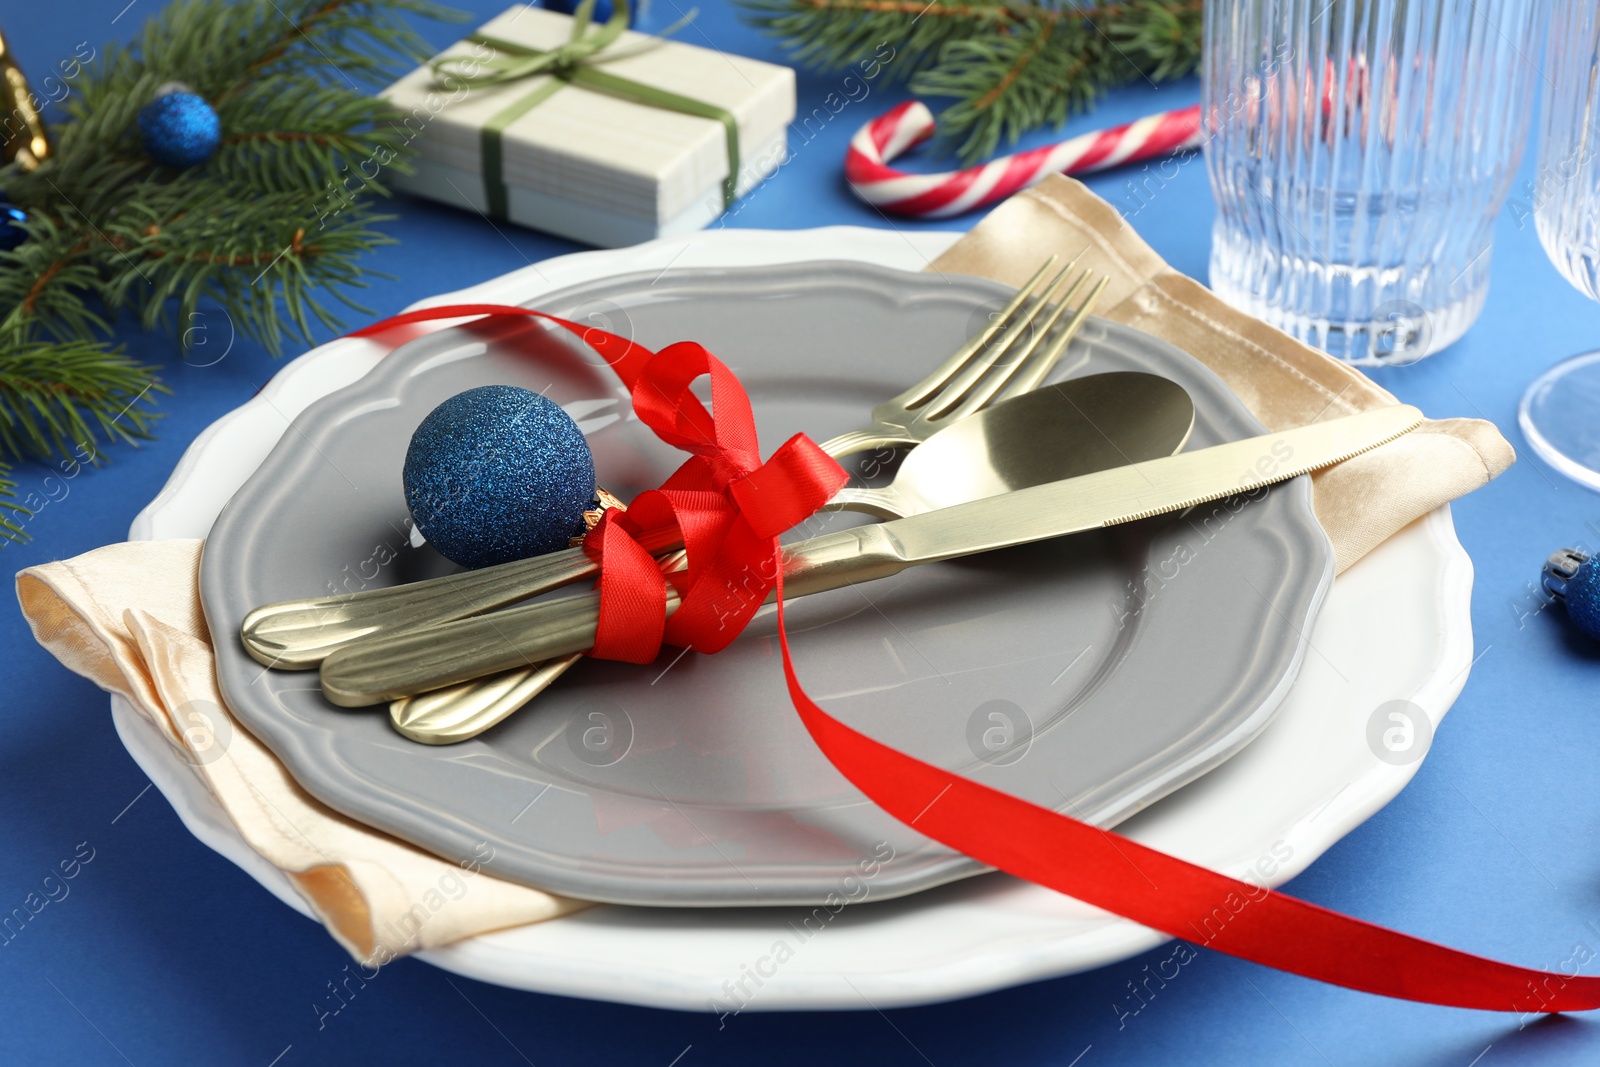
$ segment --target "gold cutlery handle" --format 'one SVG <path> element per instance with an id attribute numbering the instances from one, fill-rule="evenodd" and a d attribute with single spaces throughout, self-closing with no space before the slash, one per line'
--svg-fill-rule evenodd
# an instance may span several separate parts
<path id="1" fill-rule="evenodd" d="M 539 602 L 417 630 L 356 641 L 326 657 L 321 666 L 322 691 L 330 701 L 340 706 L 363 707 L 591 649 L 599 617 L 599 594 L 589 593 Z M 785 549 L 783 559 L 786 596 L 797 596 L 890 576 L 910 565 L 899 543 L 879 525 L 868 525 L 804 541 Z M 668 587 L 667 602 L 668 615 L 679 606 L 676 593 Z"/>
<path id="2" fill-rule="evenodd" d="M 502 721 L 545 689 L 582 657 L 578 653 L 539 664 L 399 699 L 390 704 L 390 724 L 403 735 L 422 744 L 449 745 L 475 737 Z"/>
<path id="3" fill-rule="evenodd" d="M 491 568 L 350 594 L 271 603 L 249 612 L 240 628 L 245 649 L 261 664 L 282 669 L 313 669 L 337 648 L 359 639 L 414 630 L 479 614 L 594 576 L 599 569 L 581 548 L 570 548 Z M 678 546 L 674 533 L 641 538 L 641 544 L 654 555 Z"/>
<path id="4" fill-rule="evenodd" d="M 493 567 L 349 594 L 276 602 L 259 607 L 247 614 L 240 627 L 242 642 L 252 657 L 265 666 L 291 670 L 313 669 L 338 649 L 354 641 L 422 629 L 488 612 L 598 575 L 598 567 L 579 546 Z M 884 490 L 844 488 L 826 510 L 851 510 L 893 519 L 902 513 L 893 494 Z M 657 556 L 682 547 L 674 532 L 647 532 L 638 539 L 647 552 Z"/>

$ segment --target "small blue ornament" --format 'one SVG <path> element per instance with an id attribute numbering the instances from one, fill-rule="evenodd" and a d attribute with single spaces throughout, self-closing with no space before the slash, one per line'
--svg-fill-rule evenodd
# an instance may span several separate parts
<path id="1" fill-rule="evenodd" d="M 613 0 L 597 0 L 591 16 L 591 21 L 596 24 L 602 24 L 609 21 L 615 10 Z M 547 10 L 570 15 L 574 14 L 581 0 L 545 0 L 544 6 Z M 635 25 L 642 8 L 648 0 L 636 0 L 630 7 L 627 25 L 631 27 Z"/>
<path id="2" fill-rule="evenodd" d="M 216 112 L 207 101 L 180 83 L 169 83 L 159 88 L 155 97 L 139 111 L 137 120 L 145 152 L 157 162 L 170 167 L 185 168 L 203 163 L 213 156 L 221 141 L 221 124 Z"/>
<path id="3" fill-rule="evenodd" d="M 423 420 L 412 437 L 402 470 L 406 501 L 419 530 L 442 555 L 461 566 L 475 568 L 521 559 L 567 547 L 569 538 L 586 532 L 583 512 L 595 505 L 595 470 L 587 442 L 569 415 L 551 400 L 528 390 L 502 384 L 469 389 L 441 403 Z"/>
<path id="4" fill-rule="evenodd" d="M 0 250 L 11 251 L 19 247 L 28 237 L 23 225 L 27 220 L 27 214 L 9 201 L 0 192 Z"/>
<path id="5" fill-rule="evenodd" d="M 1564 603 L 1570 619 L 1583 632 L 1592 638 L 1600 641 L 1600 557 L 1593 557 L 1573 549 L 1562 549 L 1551 555 L 1544 565 L 1542 579 L 1543 588 L 1553 599 Z"/>

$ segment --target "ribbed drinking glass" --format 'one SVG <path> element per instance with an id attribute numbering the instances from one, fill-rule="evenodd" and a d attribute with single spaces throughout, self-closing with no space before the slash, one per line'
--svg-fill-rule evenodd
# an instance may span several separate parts
<path id="1" fill-rule="evenodd" d="M 1210 284 L 1224 299 L 1337 356 L 1364 364 L 1411 362 L 1458 339 L 1476 318 L 1486 297 L 1494 220 L 1517 169 L 1529 126 L 1546 0 L 1205 0 L 1203 104 L 1207 132 L 1206 159 L 1218 209 L 1210 267 Z"/>

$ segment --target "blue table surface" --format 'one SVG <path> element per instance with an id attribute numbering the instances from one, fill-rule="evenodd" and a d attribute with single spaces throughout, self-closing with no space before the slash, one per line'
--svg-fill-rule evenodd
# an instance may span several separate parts
<path id="1" fill-rule="evenodd" d="M 18 612 L 0 613 L 6 655 L 0 666 L 0 913 L 19 905 L 81 844 L 94 858 L 0 953 L 0 1062 L 55 1064 L 248 1064 L 397 1063 L 701 1065 L 759 1063 L 1102 1065 L 1159 1063 L 1483 1065 L 1600 1062 L 1600 1017 L 1578 1016 L 1535 1020 L 1392 1001 L 1323 985 L 1203 951 L 1140 1012 L 1118 1020 L 1127 985 L 1170 948 L 1095 971 L 951 1003 L 906 1009 L 740 1015 L 720 1027 L 715 1017 L 516 992 L 455 977 L 415 960 L 392 963 L 337 1014 L 320 1019 L 318 1005 L 349 959 L 318 925 L 293 912 L 188 833 L 115 736 L 103 692 L 64 669 L 32 641 Z M 1477 568 L 1472 615 L 1479 660 L 1418 774 L 1401 795 L 1289 884 L 1288 891 L 1323 905 L 1495 958 L 1554 968 L 1577 952 L 1591 974 L 1600 968 L 1600 803 L 1588 787 L 1600 777 L 1600 647 L 1570 631 L 1559 609 L 1535 613 L 1531 589 L 1546 553 L 1565 544 L 1600 544 L 1600 498 L 1555 474 L 1527 451 L 1514 412 L 1524 385 L 1548 364 L 1592 346 L 1600 332 L 1600 310 L 1567 285 L 1545 258 L 1526 214 L 1532 175 L 1526 161 L 1499 221 L 1490 298 L 1467 338 L 1436 357 L 1376 375 L 1383 386 L 1434 415 L 1492 419 L 1523 455 L 1503 477 L 1454 505 L 1457 529 Z M 248 399 L 283 363 L 241 339 L 217 362 L 214 346 L 186 365 L 171 337 L 128 329 L 121 336 L 141 359 L 164 364 L 172 390 L 157 442 L 115 452 L 27 523 L 32 542 L 2 549 L 8 570 L 75 555 L 123 538 L 134 515 L 159 491 L 185 447 L 210 422 Z M 395 278 L 375 281 L 365 300 L 380 313 L 578 248 L 574 244 L 404 197 L 387 229 L 400 243 L 365 257 L 364 266 Z M 729 226 L 785 229 L 831 225 L 967 228 L 982 215 L 929 224 L 886 218 L 851 197 L 840 172 L 846 141 L 860 124 L 905 98 L 903 90 L 878 86 L 815 131 L 791 134 L 792 162 L 754 193 Z M 0 18 L 15 53 L 36 78 L 79 45 L 125 38 L 156 9 L 156 0 L 76 0 L 70 4 L 7 4 Z M 1205 278 L 1213 207 L 1203 167 L 1190 164 L 1159 187 L 1136 217 L 1139 230 L 1179 271 Z M 1120 89 L 1068 126 L 1073 133 L 1195 101 L 1195 81 Z M 709 0 L 683 39 L 781 62 L 782 53 L 720 0 Z M 799 73 L 802 115 L 841 85 L 839 75 Z M 1137 169 L 1093 177 L 1090 186 L 1124 209 Z M 646 29 L 676 19 L 676 0 L 657 0 Z M 481 22 L 506 0 L 462 0 Z M 440 47 L 459 31 L 435 24 L 423 30 Z M 43 468 L 22 469 L 23 491 L 40 486 Z"/>

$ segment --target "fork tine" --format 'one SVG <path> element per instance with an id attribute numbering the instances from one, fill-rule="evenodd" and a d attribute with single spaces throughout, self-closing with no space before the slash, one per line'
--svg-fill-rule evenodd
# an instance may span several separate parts
<path id="1" fill-rule="evenodd" d="M 905 408 L 914 407 L 932 396 L 964 367 L 972 357 L 981 352 L 998 331 L 1006 326 L 1013 315 L 1036 291 L 1041 281 L 1059 258 L 1052 254 L 1038 269 L 1032 277 L 990 322 L 988 326 L 970 339 L 941 365 L 925 378 L 892 400 Z"/>
<path id="2" fill-rule="evenodd" d="M 1034 364 L 1034 353 L 1042 347 L 1046 353 L 1053 353 L 1036 374 L 1030 370 L 1030 376 L 1041 377 L 1049 370 L 1066 346 L 1054 342 L 1046 343 L 1056 325 L 1073 306 L 1074 300 L 1093 275 L 1087 268 L 1061 296 L 1049 315 L 1034 327 L 1030 336 L 1011 357 L 1006 364 L 987 376 L 950 414 L 951 419 L 963 418 L 984 407 L 1024 368 Z"/>
<path id="3" fill-rule="evenodd" d="M 928 420 L 940 418 L 966 399 L 976 383 L 984 377 L 997 362 L 1026 338 L 1035 337 L 1033 325 L 1038 317 L 1052 307 L 1062 285 L 1076 264 L 1076 258 L 1058 272 L 1035 301 L 1019 315 L 1003 323 L 1009 334 L 972 360 L 930 401 L 916 412 L 919 419 Z"/>
<path id="4" fill-rule="evenodd" d="M 1109 282 L 1109 277 L 1103 276 L 1081 303 L 1071 319 L 1067 323 L 1060 336 L 1042 355 L 1034 357 L 1029 367 L 1019 375 L 1006 392 L 1005 399 L 1035 389 L 1061 358 L 1070 342 L 1094 308 Z"/>

